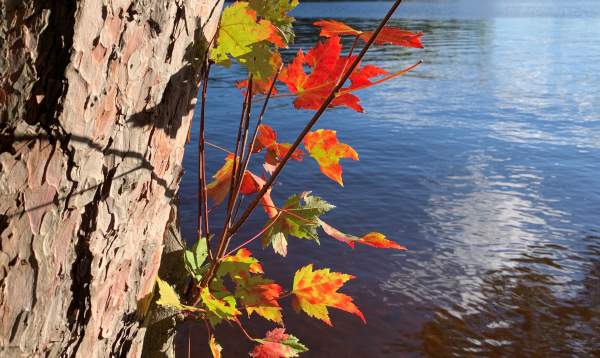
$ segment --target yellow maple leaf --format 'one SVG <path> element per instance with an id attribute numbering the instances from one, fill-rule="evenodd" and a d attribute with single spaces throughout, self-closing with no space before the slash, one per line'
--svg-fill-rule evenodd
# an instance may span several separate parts
<path id="1" fill-rule="evenodd" d="M 362 313 L 354 303 L 351 297 L 336 291 L 342 287 L 344 283 L 355 277 L 347 274 L 332 272 L 327 268 L 314 271 L 312 263 L 298 270 L 295 275 L 294 279 L 292 292 L 295 296 L 293 303 L 294 308 L 298 311 L 302 310 L 310 316 L 323 321 L 329 325 L 332 325 L 329 316 L 327 307 L 333 307 L 356 315 L 366 323 L 366 321 Z"/>

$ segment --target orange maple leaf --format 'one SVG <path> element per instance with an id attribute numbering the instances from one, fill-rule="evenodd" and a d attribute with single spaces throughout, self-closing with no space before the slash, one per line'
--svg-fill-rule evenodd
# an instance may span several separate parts
<path id="1" fill-rule="evenodd" d="M 231 184 L 234 161 L 234 154 L 229 154 L 225 159 L 225 163 L 217 172 L 213 177 L 213 181 L 207 185 L 207 194 L 215 206 L 221 204 L 229 192 Z M 240 193 L 244 195 L 251 195 L 260 191 L 265 184 L 264 180 L 249 171 L 245 171 L 240 188 Z M 271 190 L 270 188 L 260 200 L 263 207 L 270 219 L 277 215 L 277 210 L 271 197 Z M 237 164 L 239 166 L 239 160 Z"/>
<path id="2" fill-rule="evenodd" d="M 393 241 L 386 239 L 384 234 L 373 232 L 367 234 L 362 237 L 358 237 L 345 234 L 321 220 L 320 224 L 323 229 L 328 235 L 337 240 L 346 243 L 352 248 L 354 248 L 356 243 L 367 245 L 378 248 L 402 250 L 407 250 L 406 247 L 400 245 Z"/>
<path id="3" fill-rule="evenodd" d="M 261 316 L 277 323 L 283 323 L 283 319 L 280 306 L 278 300 L 283 292 L 283 288 L 271 280 L 258 276 L 253 276 L 241 281 L 236 289 L 235 294 L 239 298 L 240 302 L 246 309 L 249 317 L 252 313 L 256 313 Z"/>
<path id="4" fill-rule="evenodd" d="M 328 37 L 349 35 L 358 36 L 362 34 L 362 31 L 357 30 L 346 24 L 342 22 L 333 20 L 322 20 L 312 23 L 316 26 L 321 27 L 320 36 L 324 37 Z"/>
<path id="5" fill-rule="evenodd" d="M 302 310 L 310 316 L 319 319 L 332 326 L 327 307 L 332 307 L 357 315 L 365 324 L 366 322 L 363 314 L 353 302 L 352 297 L 337 292 L 343 285 L 347 281 L 354 278 L 354 276 L 342 273 L 332 272 L 327 268 L 314 271 L 311 263 L 297 271 L 294 278 L 293 288 L 292 292 L 295 296 L 293 303 L 293 307 L 298 311 Z"/>
<path id="6" fill-rule="evenodd" d="M 268 78 L 264 79 L 253 79 L 253 93 L 267 94 L 268 93 L 272 83 L 272 78 Z M 248 86 L 248 80 L 244 80 L 236 83 L 236 88 L 243 90 L 244 95 L 246 94 L 246 90 Z M 277 95 L 278 91 L 276 87 L 273 86 L 272 95 Z"/>
<path id="7" fill-rule="evenodd" d="M 411 32 L 397 27 L 389 26 L 385 26 L 380 32 L 374 42 L 376 45 L 392 44 L 406 47 L 423 48 L 423 46 L 421 42 L 422 32 Z M 321 27 L 320 36 L 325 37 L 342 36 L 346 35 L 357 36 L 366 43 L 373 34 L 373 31 L 363 31 L 357 30 L 346 24 L 345 23 L 333 20 L 321 20 L 314 23 L 315 26 Z"/>
<path id="8" fill-rule="evenodd" d="M 313 132 L 309 132 L 305 137 L 304 141 L 304 145 L 309 154 L 316 160 L 319 165 L 321 172 L 325 175 L 343 186 L 342 175 L 342 168 L 338 161 L 342 158 L 349 158 L 355 160 L 359 160 L 357 152 L 350 146 L 338 141 L 335 130 L 320 129 Z"/>

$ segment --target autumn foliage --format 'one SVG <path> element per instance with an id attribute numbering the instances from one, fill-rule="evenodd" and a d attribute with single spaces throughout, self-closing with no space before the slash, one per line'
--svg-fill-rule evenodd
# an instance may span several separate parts
<path id="1" fill-rule="evenodd" d="M 394 72 L 369 64 L 362 63 L 362 57 L 371 44 L 422 48 L 421 34 L 386 25 L 388 15 L 376 30 L 360 30 L 335 20 L 316 21 L 322 38 L 308 51 L 299 50 L 291 62 L 284 65 L 278 50 L 293 42 L 292 17 L 286 13 L 298 5 L 298 0 L 250 0 L 235 2 L 224 9 L 217 37 L 213 40 L 210 55 L 212 63 L 228 67 L 234 61 L 248 69 L 248 78 L 237 83 L 243 94 L 244 101 L 234 152 L 225 153 L 223 166 L 208 181 L 204 166 L 204 114 L 205 96 L 210 63 L 206 63 L 204 74 L 199 145 L 199 195 L 198 236 L 195 245 L 184 252 L 184 263 L 190 277 L 188 286 L 178 295 L 174 287 L 157 277 L 158 295 L 157 304 L 177 310 L 189 319 L 204 321 L 208 328 L 209 339 L 208 344 L 213 357 L 220 357 L 223 348 L 217 342 L 213 328 L 225 321 L 237 324 L 248 338 L 256 343 L 249 356 L 262 358 L 295 357 L 309 349 L 283 328 L 284 316 L 280 301 L 289 297 L 295 310 L 333 326 L 329 313 L 329 309 L 338 309 L 354 315 L 366 323 L 365 317 L 351 297 L 340 291 L 354 276 L 308 265 L 298 269 L 287 288 L 267 277 L 263 267 L 246 246 L 257 239 L 280 256 L 288 256 L 288 241 L 294 238 L 318 242 L 322 233 L 353 248 L 358 244 L 377 248 L 401 250 L 405 248 L 376 231 L 357 236 L 346 234 L 326 223 L 323 218 L 335 206 L 307 191 L 291 195 L 284 203 L 275 203 L 271 196 L 274 181 L 290 159 L 299 162 L 312 158 L 326 177 L 343 187 L 343 163 L 349 160 L 358 161 L 360 155 L 331 129 L 312 129 L 322 113 L 327 108 L 342 107 L 359 112 L 364 111 L 357 92 L 402 75 L 416 67 L 420 62 Z M 263 121 L 268 101 L 279 97 L 293 97 L 294 108 L 317 111 L 293 143 L 281 142 L 275 129 Z M 267 216 L 262 230 L 251 237 L 240 239 L 235 248 L 230 250 L 235 235 L 256 206 L 261 206 Z M 243 315 L 261 317 L 280 327 L 267 332 L 264 338 L 253 338 L 244 329 L 239 318 Z M 217 235 L 209 232 L 209 202 L 212 208 L 222 204 L 227 208 L 222 230 Z M 255 124 L 251 125 L 252 103 L 261 99 L 265 100 Z M 262 161 L 263 173 L 254 173 L 248 170 L 249 161 L 258 158 Z M 354 45 L 348 49 L 343 49 L 341 36 L 354 36 Z M 242 209 L 241 196 L 249 197 L 250 202 Z M 365 43 L 364 50 L 359 53 L 354 48 L 361 42 Z M 389 12 L 390 17 L 398 4 L 398 0 Z"/>

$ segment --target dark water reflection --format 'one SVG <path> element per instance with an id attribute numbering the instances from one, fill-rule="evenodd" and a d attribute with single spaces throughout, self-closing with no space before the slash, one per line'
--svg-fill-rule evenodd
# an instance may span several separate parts
<path id="1" fill-rule="evenodd" d="M 405 253 L 393 253 L 361 248 L 351 251 L 339 243 L 323 239 L 321 247 L 299 240 L 291 240 L 289 257 L 284 260 L 256 247 L 252 248 L 265 263 L 268 275 L 289 287 L 295 270 L 309 262 L 358 276 L 344 291 L 353 296 L 367 318 L 368 326 L 345 314 L 332 313 L 335 329 L 287 310 L 286 327 L 310 347 L 309 357 L 482 356 L 600 356 L 600 62 L 600 4 L 593 1 L 412 1 L 402 8 L 393 24 L 425 32 L 426 51 L 376 47 L 367 60 L 394 71 L 422 57 L 426 64 L 406 77 L 360 93 L 366 115 L 338 109 L 327 113 L 318 127 L 337 129 L 339 137 L 359 151 L 362 161 L 344 163 L 344 190 L 321 175 L 312 160 L 290 166 L 275 189 L 274 197 L 279 203 L 292 193 L 311 189 L 339 207 L 327 216 L 328 221 L 345 231 L 359 234 L 379 230 L 411 249 Z M 291 55 L 300 47 L 307 49 L 316 39 L 312 16 L 339 18 L 361 28 L 373 28 L 389 3 L 304 4 L 299 9 L 298 42 L 286 54 Z M 210 86 L 208 137 L 222 146 L 231 143 L 242 99 L 231 84 L 242 77 L 241 71 L 215 71 Z M 187 148 L 181 195 L 181 217 L 185 235 L 195 236 L 195 143 Z M 266 119 L 288 142 L 302 127 L 311 113 L 292 110 L 287 100 L 274 101 Z M 227 356 L 244 356 L 250 348 L 235 329 L 225 326 L 218 332 Z M 194 356 L 205 357 L 203 330 L 192 328 L 191 340 Z M 257 319 L 247 326 L 253 335 L 260 336 L 271 326 Z M 265 219 L 260 213 L 251 219 L 244 236 L 257 232 Z M 221 165 L 223 155 L 211 151 L 208 164 L 212 172 Z M 177 342 L 187 351 L 187 330 L 182 330 Z"/>
<path id="2" fill-rule="evenodd" d="M 510 261 L 514 266 L 486 272 L 481 278 L 478 289 L 479 293 L 477 299 L 471 299 L 468 305 L 454 305 L 448 308 L 438 308 L 433 319 L 424 325 L 415 340 L 422 343 L 417 347 L 398 345 L 397 351 L 414 350 L 429 356 L 449 355 L 500 356 L 508 355 L 549 357 L 560 356 L 591 356 L 600 354 L 600 256 L 600 237 L 588 237 L 582 240 L 587 247 L 579 255 L 569 254 L 566 248 L 555 245 L 531 246 L 529 251 Z M 583 270 L 581 280 L 576 282 L 564 282 L 552 273 L 559 271 L 566 271 L 575 267 Z"/>

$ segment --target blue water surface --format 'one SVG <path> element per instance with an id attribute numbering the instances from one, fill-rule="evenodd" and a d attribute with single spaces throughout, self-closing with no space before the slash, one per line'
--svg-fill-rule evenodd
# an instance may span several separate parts
<path id="1" fill-rule="evenodd" d="M 358 246 L 355 250 L 323 236 L 321 243 L 290 239 L 288 259 L 281 258 L 255 244 L 250 247 L 263 261 L 268 275 L 290 288 L 294 271 L 309 263 L 358 276 L 344 287 L 365 314 L 368 325 L 347 313 L 331 312 L 335 328 L 293 312 L 285 303 L 287 328 L 310 347 L 309 357 L 489 356 L 582 356 L 600 354 L 600 101 L 600 2 L 587 0 L 559 1 L 528 0 L 490 1 L 463 0 L 457 1 L 408 1 L 400 7 L 391 24 L 423 33 L 424 50 L 376 46 L 364 60 L 394 72 L 422 58 L 425 63 L 408 75 L 358 93 L 366 114 L 344 109 L 329 110 L 315 127 L 336 129 L 340 140 L 353 146 L 360 155 L 360 161 L 343 160 L 344 189 L 321 174 L 310 156 L 301 163 L 291 163 L 274 188 L 273 197 L 279 205 L 291 194 L 309 190 L 338 206 L 323 218 L 345 232 L 359 235 L 378 230 L 410 249 L 405 252 L 387 251 Z M 286 53 L 287 60 L 298 48 L 309 49 L 316 40 L 319 32 L 310 24 L 319 18 L 335 18 L 362 29 L 373 29 L 391 4 L 387 2 L 343 2 L 339 3 L 303 3 L 295 10 L 297 41 Z M 214 69 L 208 89 L 207 136 L 211 142 L 232 149 L 243 97 L 233 84 L 244 77 L 242 68 Z M 196 196 L 197 129 L 194 125 L 184 164 L 186 171 L 180 190 L 180 214 L 184 235 L 191 241 L 195 236 Z M 290 99 L 274 99 L 264 121 L 277 130 L 281 141 L 292 141 L 313 113 L 293 109 Z M 224 327 L 219 333 L 226 357 L 244 355 L 250 348 L 235 329 Z M 253 216 L 237 240 L 241 241 L 259 231 L 266 219 L 261 211 Z M 207 154 L 210 174 L 222 165 L 225 154 L 212 148 Z M 252 334 L 260 336 L 272 326 L 258 318 L 247 325 Z M 217 209 L 211 223 L 216 232 L 222 227 Z M 194 341 L 201 347 L 205 342 L 196 335 Z"/>

